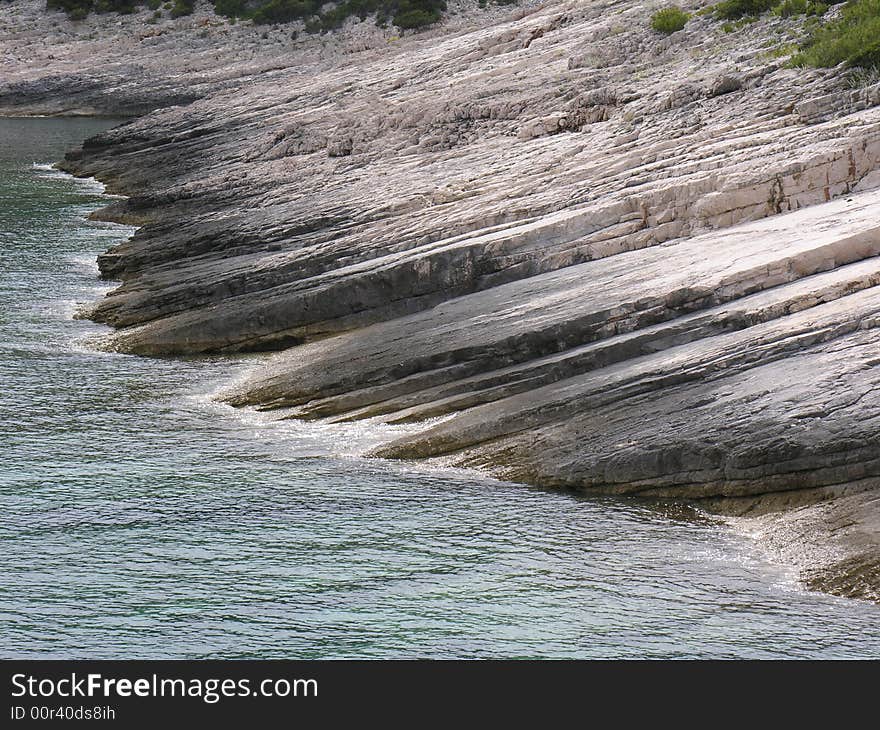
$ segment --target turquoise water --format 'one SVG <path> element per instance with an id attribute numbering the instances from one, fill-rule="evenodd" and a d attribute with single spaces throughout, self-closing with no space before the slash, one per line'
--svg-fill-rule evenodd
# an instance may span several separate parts
<path id="1" fill-rule="evenodd" d="M 757 545 L 710 520 L 689 518 L 677 508 L 588 499 L 501 483 L 458 472 L 446 473 L 359 458 L 357 454 L 389 434 L 370 424 L 342 427 L 277 423 L 256 413 L 234 411 L 211 402 L 210 393 L 254 365 L 260 358 L 146 359 L 100 352 L 93 347 L 107 329 L 73 317 L 75 310 L 107 291 L 92 262 L 98 253 L 131 233 L 129 228 L 84 220 L 103 200 L 99 184 L 66 177 L 44 165 L 110 122 L 94 120 L 0 120 L 0 508 L 0 648 L 4 657 L 106 658 L 289 657 L 880 657 L 880 607 L 802 591 L 786 569 L 766 563 Z"/>

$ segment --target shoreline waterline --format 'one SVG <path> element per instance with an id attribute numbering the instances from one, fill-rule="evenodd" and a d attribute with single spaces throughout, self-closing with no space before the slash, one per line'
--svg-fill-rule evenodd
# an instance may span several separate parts
<path id="1" fill-rule="evenodd" d="M 0 476 L 0 495 L 10 520 L 3 528 L 3 569 L 9 579 L 0 592 L 4 646 L 15 658 L 36 657 L 315 657 L 686 657 L 877 656 L 880 649 L 876 607 L 804 591 L 786 569 L 766 563 L 758 547 L 714 521 L 679 520 L 674 512 L 622 500 L 589 498 L 423 467 L 341 455 L 347 442 L 355 452 L 363 423 L 341 431 L 230 408 L 209 399 L 210 392 L 253 365 L 258 356 L 151 359 L 76 348 L 76 340 L 104 330 L 101 325 L 71 318 L 58 302 L 82 301 L 100 281 L 80 265 L 113 241 L 113 225 L 83 219 L 87 207 L 100 205 L 100 197 L 64 180 L 33 181 L 16 162 L 4 162 L 4 178 L 18 193 L 18 212 L 0 220 L 0 239 L 11 267 L 5 279 L 2 370 L 10 385 L 3 397 L 6 421 L 0 438 L 13 457 Z"/>

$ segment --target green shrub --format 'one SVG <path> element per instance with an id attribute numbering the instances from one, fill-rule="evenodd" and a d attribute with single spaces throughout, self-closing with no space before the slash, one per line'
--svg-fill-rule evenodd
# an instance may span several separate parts
<path id="1" fill-rule="evenodd" d="M 722 24 L 722 30 L 726 33 L 732 33 L 758 21 L 758 18 L 754 16 L 745 16 L 733 21 L 729 21 Z"/>
<path id="2" fill-rule="evenodd" d="M 651 26 L 654 31 L 667 35 L 682 30 L 685 26 L 691 15 L 677 6 L 669 6 L 658 11 L 651 17 Z"/>
<path id="3" fill-rule="evenodd" d="M 782 17 L 789 17 L 806 14 L 808 4 L 807 0 L 782 0 L 784 1 L 772 9 L 773 14 Z"/>
<path id="4" fill-rule="evenodd" d="M 255 23 L 260 24 L 267 24 L 280 23 L 307 18 L 317 14 L 321 4 L 320 0 L 270 0 L 253 11 L 252 16 Z"/>
<path id="5" fill-rule="evenodd" d="M 46 8 L 52 10 L 60 10 L 66 12 L 69 17 L 74 20 L 80 20 L 86 17 L 90 13 L 93 8 L 93 4 L 92 0 L 47 0 Z"/>
<path id="6" fill-rule="evenodd" d="M 771 11 L 777 16 L 785 18 L 801 15 L 814 16 L 821 16 L 828 10 L 828 6 L 821 2 L 815 2 L 812 0 L 785 0 L 774 7 Z"/>
<path id="7" fill-rule="evenodd" d="M 214 9 L 217 14 L 230 18 L 245 17 L 248 11 L 244 0 L 215 0 L 214 5 Z"/>
<path id="8" fill-rule="evenodd" d="M 439 12 L 430 10 L 417 9 L 413 9 L 394 15 L 392 23 L 402 29 L 410 29 L 426 27 L 438 21 L 440 17 Z"/>
<path id="9" fill-rule="evenodd" d="M 851 67 L 862 67 L 867 68 L 880 66 L 880 0 L 849 0 L 837 18 L 817 28 L 806 41 L 801 51 L 792 60 L 793 65 L 831 68 L 843 63 Z"/>
<path id="10" fill-rule="evenodd" d="M 327 0 L 212 0 L 216 14 L 233 19 L 250 19 L 257 24 L 275 24 L 300 20 L 304 21 L 308 32 L 324 32 L 341 26 L 350 17 L 355 16 L 363 20 L 372 14 L 376 15 L 377 24 L 384 26 L 390 21 L 402 29 L 422 28 L 439 21 L 446 6 L 446 0 L 339 0 L 325 12 L 320 11 Z M 107 13 L 132 13 L 138 5 L 146 4 L 153 12 L 163 8 L 174 18 L 193 14 L 195 0 L 174 0 L 168 3 L 163 0 L 47 0 L 47 8 L 65 11 L 72 19 L 83 19 L 92 12 Z M 496 3 L 510 3 L 516 0 L 492 0 Z M 156 15 L 146 20 L 153 23 Z"/>
<path id="11" fill-rule="evenodd" d="M 725 20 L 736 20 L 748 16 L 758 16 L 772 9 L 778 0 L 724 0 L 713 7 L 713 14 L 716 19 Z"/>
<path id="12" fill-rule="evenodd" d="M 354 14 L 347 5 L 347 3 L 341 3 L 335 7 L 329 10 L 320 16 L 321 28 L 321 32 L 326 32 L 342 26 L 347 18 Z"/>
<path id="13" fill-rule="evenodd" d="M 171 17 L 174 18 L 191 15 L 194 10 L 194 0 L 175 0 L 172 8 L 170 12 Z"/>
<path id="14" fill-rule="evenodd" d="M 63 10 L 71 20 L 84 20 L 91 12 L 104 13 L 114 13 L 129 14 L 135 12 L 135 7 L 141 0 L 47 0 L 46 7 L 50 10 Z"/>
<path id="15" fill-rule="evenodd" d="M 348 17 L 356 16 L 363 20 L 375 12 L 377 24 L 383 26 L 390 20 L 395 25 L 402 29 L 420 28 L 437 22 L 446 8 L 446 0 L 342 0 L 334 7 L 321 14 L 320 10 L 324 0 L 270 0 L 254 10 L 251 16 L 255 23 L 277 23 L 300 19 L 305 20 L 305 30 L 310 33 L 325 32 L 341 26 Z"/>
<path id="16" fill-rule="evenodd" d="M 114 12 L 124 14 L 129 14 L 134 12 L 134 5 L 133 0 L 95 0 L 93 8 L 94 12 L 101 13 L 109 13 Z"/>

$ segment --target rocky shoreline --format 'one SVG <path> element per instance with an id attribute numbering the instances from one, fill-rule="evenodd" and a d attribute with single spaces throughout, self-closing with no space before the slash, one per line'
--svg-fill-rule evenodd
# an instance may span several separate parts
<path id="1" fill-rule="evenodd" d="M 600 493 L 683 499 L 732 516 L 820 590 L 880 602 L 880 286 L 880 83 L 844 73 L 787 68 L 777 49 L 800 31 L 800 19 L 769 18 L 729 34 L 705 16 L 666 38 L 649 29 L 650 8 L 635 2 L 550 2 L 478 13 L 466 4 L 437 29 L 404 36 L 353 21 L 337 34 L 293 40 L 289 29 L 232 25 L 207 13 L 150 26 L 129 15 L 110 30 L 38 14 L 39 2 L 16 0 L 3 6 L 0 114 L 127 114 L 136 119 L 88 141 L 61 166 L 74 174 L 94 176 L 127 197 L 98 215 L 141 226 L 133 238 L 100 257 L 101 273 L 122 283 L 88 314 L 117 328 L 108 348 L 151 356 L 281 349 L 267 365 L 223 394 L 234 405 L 280 410 L 290 418 L 345 420 L 368 418 L 425 423 L 420 433 L 381 448 L 376 455 L 476 467 L 507 479 Z"/>

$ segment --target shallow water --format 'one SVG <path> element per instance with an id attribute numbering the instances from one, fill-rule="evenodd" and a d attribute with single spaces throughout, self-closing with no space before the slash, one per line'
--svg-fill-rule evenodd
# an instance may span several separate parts
<path id="1" fill-rule="evenodd" d="M 341 427 L 280 423 L 251 412 L 236 412 L 211 402 L 208 394 L 258 362 L 260 358 L 148 359 L 98 352 L 91 346 L 107 329 L 72 317 L 78 303 L 90 302 L 108 288 L 97 279 L 94 255 L 131 233 L 127 227 L 87 222 L 82 217 L 102 203 L 99 185 L 54 173 L 46 164 L 109 122 L 96 120 L 0 120 L 0 506 L 0 647 L 3 657 L 289 657 L 880 657 L 880 607 L 802 591 L 787 570 L 765 562 L 757 545 L 710 520 L 684 519 L 676 508 L 581 498 L 492 481 L 460 472 L 445 473 L 358 458 L 356 454 L 389 434 L 369 424 Z"/>

